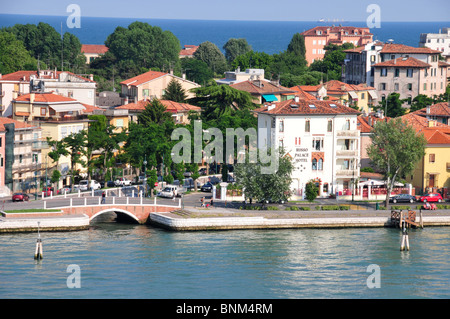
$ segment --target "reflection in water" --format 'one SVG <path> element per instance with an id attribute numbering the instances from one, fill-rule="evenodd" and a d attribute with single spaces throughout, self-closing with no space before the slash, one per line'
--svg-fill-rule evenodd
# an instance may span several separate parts
<path id="1" fill-rule="evenodd" d="M 410 252 L 399 252 L 400 234 L 398 229 L 377 228 L 373 229 L 324 229 L 260 230 L 201 232 L 171 232 L 143 225 L 110 223 L 111 216 L 101 215 L 89 230 L 74 232 L 41 233 L 44 249 L 44 260 L 37 262 L 33 259 L 36 234 L 0 234 L 2 242 L 0 258 L 0 297 L 7 298 L 260 298 L 446 298 L 450 295 L 449 248 L 450 241 L 447 228 L 428 228 L 410 231 Z M 81 270 L 81 289 L 67 289 L 67 267 L 72 264 L 79 265 Z M 381 289 L 369 289 L 366 284 L 369 264 L 379 265 L 381 272 Z"/>

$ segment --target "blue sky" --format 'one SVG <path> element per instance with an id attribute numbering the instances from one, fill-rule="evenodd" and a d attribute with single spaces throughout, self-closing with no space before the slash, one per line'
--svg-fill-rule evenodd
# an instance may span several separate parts
<path id="1" fill-rule="evenodd" d="M 103 1 L 95 0 L 0 0 L 0 13 L 28 14 L 39 15 L 68 15 L 66 9 L 69 4 L 76 4 L 80 6 L 82 16 L 99 17 L 152 18 L 171 19 L 241 20 L 311 21 L 322 19 L 336 19 L 348 21 L 365 21 L 370 14 L 366 12 L 368 4 L 377 4 L 381 11 L 381 21 L 449 21 L 450 1 L 446 0 L 331 0 L 230 0 L 223 1 L 211 0 L 116 0 Z"/>

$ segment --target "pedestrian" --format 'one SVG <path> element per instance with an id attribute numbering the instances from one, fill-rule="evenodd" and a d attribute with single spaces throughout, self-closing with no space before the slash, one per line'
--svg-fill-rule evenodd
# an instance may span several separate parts
<path id="1" fill-rule="evenodd" d="M 106 195 L 104 190 L 102 193 L 102 201 L 101 202 L 102 204 L 105 203 L 105 199 Z"/>
<path id="2" fill-rule="evenodd" d="M 201 201 L 200 199 L 201 203 L 201 207 L 204 207 L 205 205 L 204 201 L 204 197 L 201 197 Z"/>
<path id="3" fill-rule="evenodd" d="M 210 206 L 213 207 L 213 199 L 211 198 L 210 202 Z"/>

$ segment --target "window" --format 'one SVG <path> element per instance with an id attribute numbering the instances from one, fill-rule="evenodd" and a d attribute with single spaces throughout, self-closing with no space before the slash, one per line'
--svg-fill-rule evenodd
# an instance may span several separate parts
<path id="1" fill-rule="evenodd" d="M 423 86 L 423 90 L 426 91 L 427 89 L 427 83 L 424 83 Z"/>
<path id="2" fill-rule="evenodd" d="M 279 132 L 284 132 L 284 122 L 282 119 L 279 124 Z"/>
<path id="3" fill-rule="evenodd" d="M 324 146 L 324 141 L 323 137 L 314 137 L 312 143 L 312 149 L 318 151 L 319 151 L 323 150 Z"/>
<path id="4" fill-rule="evenodd" d="M 310 132 L 310 120 L 306 120 L 305 123 L 305 132 Z"/>
<path id="5" fill-rule="evenodd" d="M 400 84 L 396 83 L 394 85 L 394 91 L 398 91 L 399 89 L 399 85 Z"/>
<path id="6" fill-rule="evenodd" d="M 46 108 L 40 108 L 40 114 L 41 116 L 45 116 L 46 114 Z"/>
<path id="7" fill-rule="evenodd" d="M 23 159 L 23 155 L 21 153 L 19 156 L 19 163 L 22 163 Z"/>
<path id="8" fill-rule="evenodd" d="M 407 77 L 413 77 L 413 69 L 407 69 Z"/>
<path id="9" fill-rule="evenodd" d="M 316 49 L 313 49 L 312 52 L 314 54 L 316 54 Z"/>
<path id="10" fill-rule="evenodd" d="M 328 120 L 327 128 L 327 132 L 332 132 L 332 120 Z"/>
<path id="11" fill-rule="evenodd" d="M 429 162 L 431 163 L 435 163 L 435 154 L 429 154 Z"/>
<path id="12" fill-rule="evenodd" d="M 391 60 L 395 59 L 395 55 L 391 55 Z"/>
<path id="13" fill-rule="evenodd" d="M 321 157 L 318 162 L 318 170 L 323 170 L 323 160 Z"/>
<path id="14" fill-rule="evenodd" d="M 407 101 L 408 105 L 411 105 L 412 101 L 412 97 L 410 94 L 407 98 Z"/>
<path id="15" fill-rule="evenodd" d="M 361 93 L 361 99 L 364 100 L 365 98 L 365 93 Z"/>
<path id="16" fill-rule="evenodd" d="M 73 98 L 73 91 L 68 91 L 68 96 L 69 98 Z"/>
<path id="17" fill-rule="evenodd" d="M 412 83 L 408 83 L 407 86 L 408 90 L 411 91 L 412 91 Z"/>
<path id="18" fill-rule="evenodd" d="M 279 140 L 279 148 L 282 149 L 283 149 L 284 145 L 283 140 Z"/>
<path id="19" fill-rule="evenodd" d="M 386 90 L 386 83 L 380 83 L 379 88 L 379 90 Z"/>
<path id="20" fill-rule="evenodd" d="M 347 119 L 345 125 L 345 130 L 350 130 L 350 121 L 351 120 Z"/>
<path id="21" fill-rule="evenodd" d="M 400 69 L 396 68 L 395 71 L 394 77 L 395 75 L 395 77 L 399 77 L 400 71 Z"/>
<path id="22" fill-rule="evenodd" d="M 116 127 L 120 128 L 123 127 L 123 119 L 116 119 Z"/>
<path id="23" fill-rule="evenodd" d="M 381 68 L 380 71 L 380 76 L 382 77 L 386 77 L 387 75 L 387 68 Z"/>
<path id="24" fill-rule="evenodd" d="M 143 89 L 143 96 L 149 96 L 149 89 Z"/>
<path id="25" fill-rule="evenodd" d="M 317 163 L 317 159 L 313 159 L 312 162 L 312 170 L 317 170 L 317 166 L 318 168 Z"/>

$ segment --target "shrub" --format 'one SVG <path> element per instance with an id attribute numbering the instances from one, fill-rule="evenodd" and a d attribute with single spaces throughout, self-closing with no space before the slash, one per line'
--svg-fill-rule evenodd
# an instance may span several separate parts
<path id="1" fill-rule="evenodd" d="M 287 209 L 292 211 L 296 211 L 300 210 L 300 208 L 296 206 L 291 206 Z"/>
<path id="2" fill-rule="evenodd" d="M 268 205 L 267 210 L 279 210 L 279 208 L 275 206 L 269 206 Z"/>

